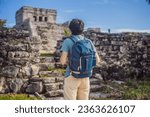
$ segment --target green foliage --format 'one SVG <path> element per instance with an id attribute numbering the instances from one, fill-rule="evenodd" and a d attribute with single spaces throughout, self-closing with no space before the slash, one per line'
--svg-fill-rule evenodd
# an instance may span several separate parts
<path id="1" fill-rule="evenodd" d="M 139 81 L 141 82 L 137 82 L 136 86 L 135 83 L 131 85 L 130 83 L 130 85 L 128 89 L 128 90 L 125 91 L 123 95 L 123 99 L 135 99 L 133 100 L 137 99 L 140 100 L 138 99 L 142 100 L 145 99 L 150 99 L 150 81 Z"/>
<path id="2" fill-rule="evenodd" d="M 65 74 L 66 70 L 64 69 L 58 69 L 58 72 L 62 74 L 63 76 Z"/>
<path id="3" fill-rule="evenodd" d="M 51 57 L 55 55 L 52 53 L 40 53 L 40 56 L 43 57 Z"/>
<path id="4" fill-rule="evenodd" d="M 47 69 L 49 70 L 47 71 L 54 71 L 56 69 L 54 67 L 50 66 L 49 65 Z"/>
<path id="5" fill-rule="evenodd" d="M 54 70 L 58 71 L 58 72 L 63 74 L 63 72 L 64 74 L 66 70 L 62 68 L 53 68 L 55 67 L 48 66 L 48 71 L 56 71 Z"/>
<path id="6" fill-rule="evenodd" d="M 4 20 L 0 19 L 0 28 L 1 28 L 5 27 L 6 23 L 6 20 Z"/>
<path id="7" fill-rule="evenodd" d="M 106 93 L 111 93 L 112 91 L 112 89 L 110 87 L 106 86 L 102 86 L 100 90 L 101 92 Z"/>
<path id="8" fill-rule="evenodd" d="M 71 33 L 69 29 L 65 28 L 64 30 L 64 34 L 66 37 L 71 36 Z"/>
<path id="9" fill-rule="evenodd" d="M 0 100 L 39 100 L 39 98 L 35 97 L 31 97 L 25 94 L 0 94 Z"/>
<path id="10" fill-rule="evenodd" d="M 62 74 L 63 76 L 65 74 L 66 70 L 61 68 L 54 68 L 50 66 L 48 66 L 48 71 L 55 71 L 55 70 Z"/>
<path id="11" fill-rule="evenodd" d="M 110 81 L 104 82 L 104 86 L 101 87 L 100 92 L 106 94 L 108 94 L 108 97 L 104 98 L 98 98 L 98 100 L 110 100 L 114 99 L 129 100 L 150 100 L 150 78 L 145 78 L 144 81 L 140 81 L 135 79 L 130 79 L 121 83 L 114 82 Z"/>

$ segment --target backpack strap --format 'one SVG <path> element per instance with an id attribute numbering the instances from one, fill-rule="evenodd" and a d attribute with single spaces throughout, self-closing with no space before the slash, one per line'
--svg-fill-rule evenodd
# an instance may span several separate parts
<path id="1" fill-rule="evenodd" d="M 77 39 L 75 42 L 74 38 L 76 37 L 71 36 L 70 38 L 73 43 L 75 44 L 77 41 Z"/>
<path id="2" fill-rule="evenodd" d="M 71 37 L 70 36 L 71 41 L 75 44 L 76 43 L 74 39 Z"/>

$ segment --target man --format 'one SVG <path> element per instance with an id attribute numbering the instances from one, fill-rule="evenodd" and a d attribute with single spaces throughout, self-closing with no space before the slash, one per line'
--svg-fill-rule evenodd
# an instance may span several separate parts
<path id="1" fill-rule="evenodd" d="M 63 65 L 67 64 L 68 65 L 66 71 L 64 83 L 64 99 L 67 100 L 77 100 L 75 99 L 82 100 L 88 100 L 89 97 L 90 85 L 89 77 L 81 78 L 76 78 L 71 75 L 69 65 L 66 63 L 68 63 L 70 48 L 71 50 L 74 43 L 70 38 L 66 38 L 68 39 L 65 39 L 62 45 L 61 49 L 62 53 L 60 59 L 61 64 Z M 73 19 L 70 23 L 69 27 L 72 33 L 72 37 L 76 40 L 73 41 L 77 41 L 82 40 L 85 38 L 82 35 L 84 28 L 84 22 L 82 20 L 78 19 Z M 92 42 L 91 43 L 96 53 L 96 62 L 99 63 L 100 61 L 100 59 Z"/>

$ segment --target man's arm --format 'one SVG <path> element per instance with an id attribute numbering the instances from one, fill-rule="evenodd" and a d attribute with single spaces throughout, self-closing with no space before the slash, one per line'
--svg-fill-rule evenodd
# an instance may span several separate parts
<path id="1" fill-rule="evenodd" d="M 63 65 L 67 64 L 67 59 L 68 61 L 67 57 L 68 59 L 68 52 L 62 52 L 60 59 L 61 64 Z"/>
<path id="2" fill-rule="evenodd" d="M 100 64 L 100 58 L 97 52 L 96 53 L 96 62 L 97 66 L 99 62 Z"/>

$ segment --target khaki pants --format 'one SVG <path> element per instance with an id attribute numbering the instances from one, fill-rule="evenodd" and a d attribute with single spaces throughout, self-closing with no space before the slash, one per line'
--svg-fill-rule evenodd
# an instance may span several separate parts
<path id="1" fill-rule="evenodd" d="M 90 85 L 89 78 L 75 78 L 72 76 L 68 76 L 70 77 L 65 78 L 64 83 L 64 99 L 67 100 L 88 100 L 89 96 Z"/>

